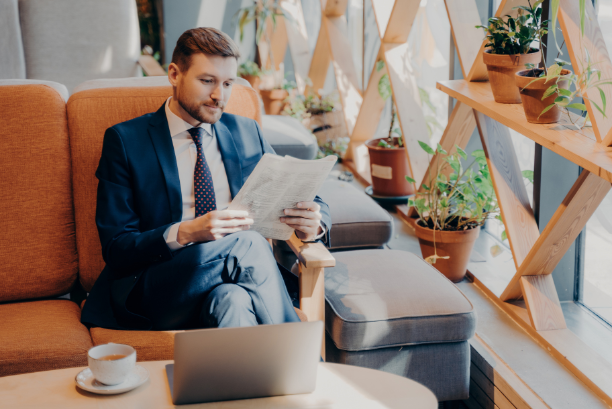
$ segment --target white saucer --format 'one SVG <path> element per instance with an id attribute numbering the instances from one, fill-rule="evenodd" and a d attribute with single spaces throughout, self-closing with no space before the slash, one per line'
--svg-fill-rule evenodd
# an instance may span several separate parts
<path id="1" fill-rule="evenodd" d="M 143 367 L 136 364 L 134 368 L 123 383 L 111 386 L 103 384 L 97 381 L 89 368 L 82 370 L 75 378 L 75 382 L 78 387 L 86 391 L 98 394 L 103 394 L 107 395 L 123 393 L 134 389 L 146 382 L 149 377 L 149 372 Z"/>

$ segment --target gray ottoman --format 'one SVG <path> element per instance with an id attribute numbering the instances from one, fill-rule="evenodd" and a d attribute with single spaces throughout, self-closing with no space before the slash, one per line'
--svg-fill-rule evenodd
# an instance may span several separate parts
<path id="1" fill-rule="evenodd" d="M 471 303 L 452 282 L 420 258 L 411 253 L 393 250 L 360 250 L 334 253 L 337 266 L 325 269 L 326 317 L 326 361 L 378 369 L 410 378 L 430 388 L 440 401 L 467 399 L 469 388 L 470 348 L 467 340 L 474 335 L 476 320 Z"/>
<path id="2" fill-rule="evenodd" d="M 296 158 L 309 160 L 315 158 L 318 150 L 317 140 L 315 136 L 303 126 L 301 122 L 294 118 L 288 116 L 276 115 L 262 115 L 262 135 L 273 148 L 278 155 L 282 156 L 289 155 Z"/>
<path id="3" fill-rule="evenodd" d="M 385 244 L 391 239 L 393 232 L 393 220 L 389 213 L 363 192 L 348 183 L 328 178 L 324 183 L 319 192 L 319 196 L 329 205 L 332 223 L 330 250 L 360 249 L 367 248 L 379 248 Z M 297 259 L 293 252 L 284 241 L 274 241 L 274 252 L 278 262 L 290 270 Z"/>

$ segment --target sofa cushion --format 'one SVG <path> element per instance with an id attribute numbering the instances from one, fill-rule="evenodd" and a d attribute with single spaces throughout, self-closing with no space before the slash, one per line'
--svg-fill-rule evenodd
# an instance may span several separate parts
<path id="1" fill-rule="evenodd" d="M 22 79 L 26 78 L 23 48 L 19 19 L 18 0 L 0 0 L 0 79 L 6 78 L 9 79 Z"/>
<path id="2" fill-rule="evenodd" d="M 393 235 L 393 220 L 389 213 L 363 192 L 348 183 L 337 180 L 329 179 L 322 186 L 318 194 L 329 206 L 332 220 L 331 245 L 331 250 L 347 248 L 368 247 L 378 247 L 387 243 Z"/>
<path id="3" fill-rule="evenodd" d="M 412 253 L 394 250 L 361 250 L 335 253 L 336 267 L 325 269 L 326 314 L 326 330 L 339 350 L 360 351 L 394 346 L 465 341 L 474 335 L 476 319 L 471 303 L 452 282 L 423 260 Z"/>
<path id="4" fill-rule="evenodd" d="M 100 158 L 104 133 L 106 129 L 118 123 L 158 110 L 164 102 L 173 93 L 166 77 L 145 77 L 113 80 L 95 80 L 79 85 L 78 89 L 83 90 L 73 94 L 68 101 L 68 117 L 70 133 L 70 145 L 72 152 L 72 164 L 77 243 L 79 252 L 79 278 L 86 291 L 90 291 L 104 266 L 95 219 L 97 181 L 95 174 Z M 225 112 L 232 113 L 257 119 L 261 114 L 254 89 L 235 84 Z"/>
<path id="5" fill-rule="evenodd" d="M 137 361 L 173 360 L 174 344 L 174 336 L 178 331 L 130 331 L 114 330 L 102 328 L 91 328 L 91 335 L 94 345 L 99 345 L 111 342 L 125 344 L 133 346 L 137 351 Z M 308 321 L 305 315 L 300 309 L 295 309 L 301 321 Z"/>
<path id="6" fill-rule="evenodd" d="M 86 327 L 80 323 L 80 309 L 76 304 L 68 300 L 49 300 L 45 301 L 24 302 L 0 305 L 0 376 L 82 366 L 87 365 L 87 350 L 93 346 L 91 338 Z"/>
<path id="7" fill-rule="evenodd" d="M 281 156 L 289 155 L 301 159 L 314 159 L 318 150 L 317 139 L 296 119 L 288 116 L 276 115 L 264 115 L 262 119 L 262 132 L 263 136 L 274 149 L 277 154 Z"/>
<path id="8" fill-rule="evenodd" d="M 65 89 L 59 84 L 41 84 L 36 81 L 19 80 L 20 85 L 15 85 L 15 80 L 0 81 L 0 108 L 2 123 L 0 130 L 0 196 L 0 233 L 0 302 L 56 296 L 68 293 L 76 282 L 78 270 L 71 182 L 71 168 L 65 102 L 59 90 Z"/>
<path id="9" fill-rule="evenodd" d="M 27 78 L 51 80 L 65 84 L 70 91 L 78 84 L 88 79 L 126 77 L 141 75 L 141 71 L 137 63 L 140 53 L 139 26 L 136 3 L 130 0 L 107 0 L 103 1 L 91 0 L 19 0 L 19 8 L 27 74 Z"/>

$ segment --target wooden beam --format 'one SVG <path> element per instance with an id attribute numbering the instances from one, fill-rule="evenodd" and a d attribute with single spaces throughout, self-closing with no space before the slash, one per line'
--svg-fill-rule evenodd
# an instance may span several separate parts
<path id="1" fill-rule="evenodd" d="M 307 243 L 303 242 L 294 235 L 288 240 L 286 242 L 298 258 L 299 261 L 307 268 L 318 268 L 331 267 L 335 266 L 335 259 L 326 247 L 321 243 L 316 242 L 314 243 Z"/>
<path id="2" fill-rule="evenodd" d="M 554 330 L 567 328 L 552 275 L 541 275 L 537 276 L 521 276 L 520 283 L 527 309 L 532 326 L 538 331 Z"/>
<path id="3" fill-rule="evenodd" d="M 602 75 L 602 80 L 612 81 L 612 64 L 592 3 L 588 1 L 584 2 L 586 9 L 584 37 L 580 31 L 580 6 L 577 0 L 561 0 L 560 4 L 559 21 L 563 33 L 574 72 L 579 75 L 587 64 L 587 51 L 591 61 L 595 63 L 593 68 L 600 70 Z M 612 145 L 612 116 L 609 111 L 605 117 L 596 109 L 592 106 L 591 101 L 603 108 L 603 104 L 598 88 L 591 88 L 586 91 L 588 98 L 584 99 L 597 141 L 601 141 L 606 146 Z M 604 92 L 609 102 L 612 97 L 612 85 L 602 85 L 601 88 Z"/>
<path id="4" fill-rule="evenodd" d="M 420 186 L 429 165 L 429 159 L 427 153 L 419 146 L 418 141 L 428 141 L 428 134 L 425 120 L 421 105 L 419 91 L 409 63 L 409 43 L 399 44 L 383 44 L 382 45 L 384 51 L 386 64 L 393 92 L 393 97 L 398 115 L 398 119 L 403 136 L 406 152 L 409 160 L 411 175 Z"/>
<path id="5" fill-rule="evenodd" d="M 420 0 L 403 0 L 401 1 L 396 1 L 390 16 L 382 41 L 385 43 L 405 43 L 407 40 L 413 25 L 420 6 Z"/>
<path id="6" fill-rule="evenodd" d="M 344 35 L 347 31 L 347 22 L 344 16 L 337 17 L 322 17 L 322 24 L 326 25 L 333 66 L 348 133 L 350 135 L 352 134 L 363 100 L 359 87 L 359 81 L 354 66 L 352 57 L 350 44 L 348 40 Z"/>
<path id="7" fill-rule="evenodd" d="M 324 272 L 324 268 L 306 268 L 301 262 L 299 265 L 299 289 L 300 309 L 306 314 L 309 322 L 316 321 L 321 321 L 325 322 L 325 297 Z M 325 360 L 325 330 L 323 336 L 323 340 L 321 348 L 321 357 Z"/>
<path id="8" fill-rule="evenodd" d="M 332 59 L 330 45 L 328 37 L 327 25 L 323 23 L 324 17 L 322 17 L 322 21 L 320 29 L 311 62 L 308 76 L 312 83 L 312 88 L 315 92 L 324 87 L 330 63 Z"/>
<path id="9" fill-rule="evenodd" d="M 377 25 L 379 37 L 382 39 L 385 35 L 385 34 L 396 0 L 372 0 L 372 8 L 374 13 L 375 19 Z"/>
<path id="10" fill-rule="evenodd" d="M 166 76 L 167 74 L 166 72 L 154 57 L 150 55 L 140 55 L 138 61 L 139 64 L 147 76 Z"/>
<path id="11" fill-rule="evenodd" d="M 476 121 L 481 137 L 482 144 L 486 155 L 500 209 L 513 255 L 516 268 L 518 269 L 539 237 L 539 230 L 528 197 L 523 178 L 514 149 L 508 128 L 479 112 L 475 110 Z"/>
<path id="12" fill-rule="evenodd" d="M 288 43 L 293 64 L 297 87 L 299 93 L 304 94 L 310 66 L 310 52 L 304 16 L 300 0 L 283 0 L 281 6 L 286 13 L 291 17 L 292 21 L 285 24 Z"/>
<path id="13" fill-rule="evenodd" d="M 480 53 L 481 45 L 484 35 L 482 30 L 475 27 L 481 23 L 476 2 L 476 0 L 445 0 L 445 4 L 457 53 L 464 78 L 468 78 L 469 73 L 477 58 L 483 59 Z"/>
<path id="14" fill-rule="evenodd" d="M 386 64 L 382 69 L 378 71 L 375 64 L 372 70 L 367 87 L 364 94 L 361 108 L 357 117 L 353 131 L 351 135 L 351 141 L 360 143 L 365 141 L 374 137 L 383 111 L 387 102 L 380 95 L 378 89 L 378 84 L 380 80 L 387 72 Z M 377 61 L 384 60 L 384 54 L 381 47 L 378 54 Z"/>
<path id="15" fill-rule="evenodd" d="M 322 5 L 321 9 L 324 15 L 328 17 L 338 17 L 344 15 L 348 5 L 348 0 L 321 0 Z"/>
<path id="16" fill-rule="evenodd" d="M 568 249 L 573 243 L 601 202 L 610 190 L 611 186 L 609 182 L 587 171 L 583 171 L 553 216 L 512 279 L 500 297 L 504 301 L 519 298 L 521 294 L 519 281 L 522 276 L 546 275 L 551 274 Z"/>

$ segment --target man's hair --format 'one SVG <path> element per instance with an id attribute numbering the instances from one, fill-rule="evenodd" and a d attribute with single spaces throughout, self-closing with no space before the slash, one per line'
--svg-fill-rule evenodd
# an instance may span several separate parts
<path id="1" fill-rule="evenodd" d="M 183 73 L 189 69 L 192 55 L 200 53 L 208 55 L 214 55 L 226 57 L 234 57 L 237 61 L 240 56 L 238 47 L 234 41 L 226 34 L 214 28 L 208 27 L 201 27 L 188 30 L 183 33 L 178 40 L 172 56 L 172 63 L 175 63 Z"/>

